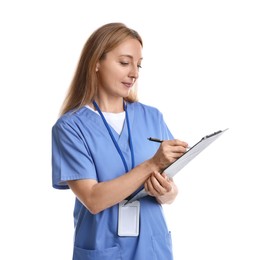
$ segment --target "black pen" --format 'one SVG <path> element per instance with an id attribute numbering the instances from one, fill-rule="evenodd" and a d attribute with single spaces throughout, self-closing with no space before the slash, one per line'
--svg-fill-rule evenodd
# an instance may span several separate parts
<path id="1" fill-rule="evenodd" d="M 146 138 L 150 141 L 157 142 L 159 143 L 163 143 L 161 142 L 165 141 L 157 138 L 148 137 L 150 138 Z M 192 147 L 188 146 L 187 145 L 186 149 L 190 149 Z"/>
<path id="2" fill-rule="evenodd" d="M 161 143 L 164 141 L 157 138 L 155 138 L 149 137 L 148 140 L 151 141 Z"/>

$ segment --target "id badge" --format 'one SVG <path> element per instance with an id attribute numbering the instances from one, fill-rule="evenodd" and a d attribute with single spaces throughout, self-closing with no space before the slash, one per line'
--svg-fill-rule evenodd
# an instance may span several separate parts
<path id="1" fill-rule="evenodd" d="M 125 200 L 120 203 L 119 204 L 118 223 L 118 235 L 121 236 L 138 236 L 139 234 L 139 230 L 140 210 L 140 203 L 139 201 L 135 201 L 126 205 L 124 205 L 127 200 Z"/>

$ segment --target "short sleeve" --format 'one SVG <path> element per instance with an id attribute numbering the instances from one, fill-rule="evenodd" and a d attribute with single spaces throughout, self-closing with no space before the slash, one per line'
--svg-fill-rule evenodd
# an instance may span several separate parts
<path id="1" fill-rule="evenodd" d="M 52 131 L 52 184 L 54 188 L 59 189 L 67 189 L 69 188 L 66 181 L 70 180 L 87 179 L 97 179 L 95 168 L 94 164 L 84 137 L 79 130 L 78 126 L 74 124 L 60 121 L 56 121 L 58 122 L 53 126 Z"/>
<path id="2" fill-rule="evenodd" d="M 160 111 L 159 113 L 160 123 L 162 135 L 162 140 L 170 140 L 174 139 L 174 137 L 170 130 L 169 129 L 165 121 L 164 120 L 163 114 Z"/>

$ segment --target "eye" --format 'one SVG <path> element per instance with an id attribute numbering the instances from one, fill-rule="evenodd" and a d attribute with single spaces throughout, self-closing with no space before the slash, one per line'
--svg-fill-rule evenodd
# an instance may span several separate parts
<path id="1" fill-rule="evenodd" d="M 141 64 L 137 65 L 137 66 L 139 69 L 142 68 Z"/>
<path id="2" fill-rule="evenodd" d="M 123 66 L 126 66 L 130 64 L 127 62 L 122 62 L 122 61 L 119 63 Z"/>

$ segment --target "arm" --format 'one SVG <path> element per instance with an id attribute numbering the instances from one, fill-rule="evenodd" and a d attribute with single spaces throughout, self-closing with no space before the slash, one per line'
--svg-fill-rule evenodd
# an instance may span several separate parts
<path id="1" fill-rule="evenodd" d="M 88 179 L 68 181 L 69 186 L 77 197 L 88 209 L 93 214 L 95 214 L 122 201 L 126 198 L 146 182 L 153 172 L 160 172 L 172 163 L 186 151 L 187 143 L 177 140 L 172 140 L 168 141 L 164 141 L 160 146 L 157 152 L 152 158 L 137 166 L 127 173 L 115 179 L 100 183 L 95 180 Z M 166 200 L 162 196 L 159 200 Z M 165 194 L 158 194 L 160 195 L 166 195 Z"/>
<path id="2" fill-rule="evenodd" d="M 77 197 L 87 208 L 92 214 L 96 214 L 103 210 L 116 204 L 120 202 L 126 198 L 143 184 L 149 177 L 155 168 L 150 161 L 146 161 L 139 165 L 127 173 L 115 179 L 104 182 L 97 182 L 96 180 L 88 179 L 68 181 L 68 185 Z"/>

